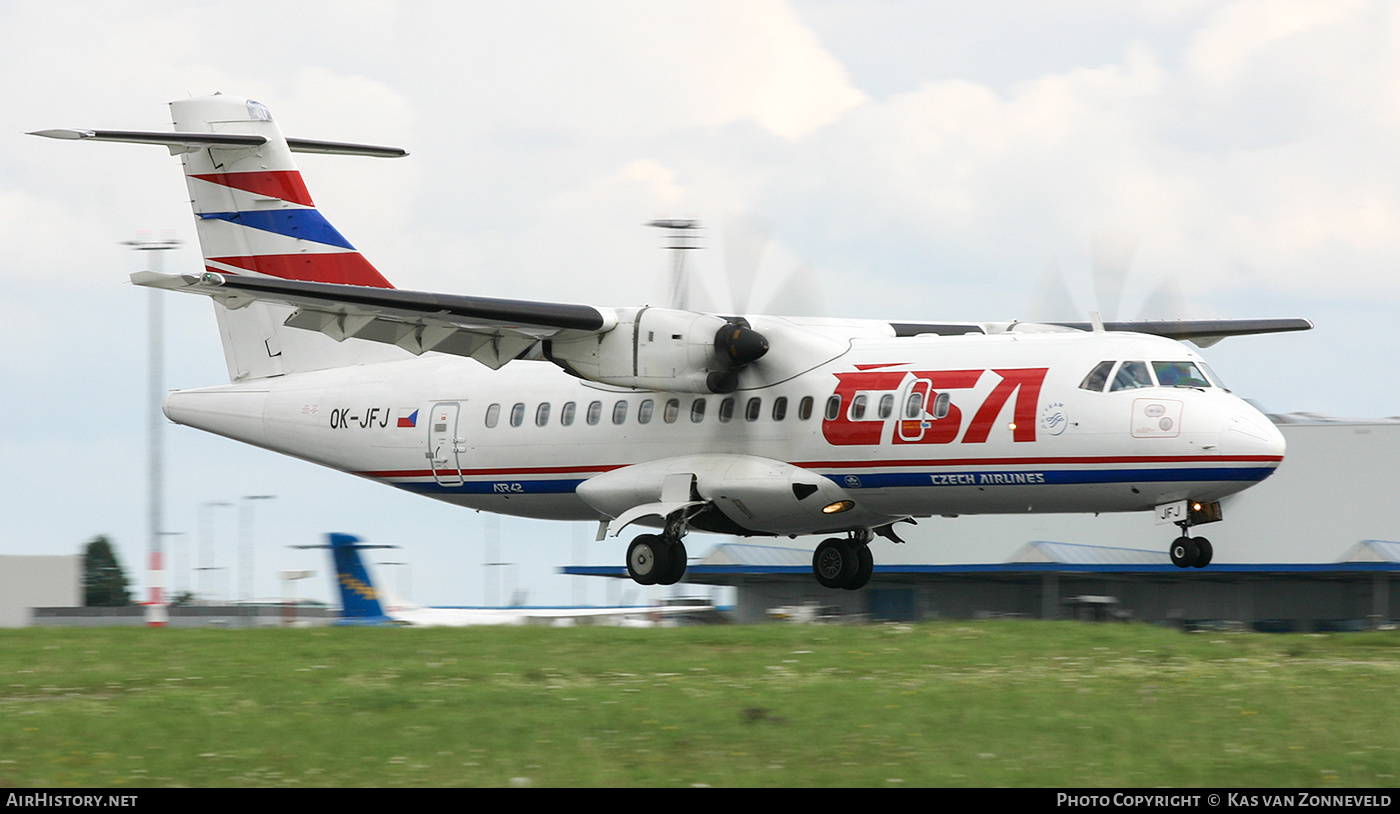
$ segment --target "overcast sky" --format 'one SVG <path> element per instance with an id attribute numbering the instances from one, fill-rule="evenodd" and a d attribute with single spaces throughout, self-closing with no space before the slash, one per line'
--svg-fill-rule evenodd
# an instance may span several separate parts
<path id="1" fill-rule="evenodd" d="M 747 212 L 773 227 L 752 304 L 757 309 L 793 268 L 808 267 L 832 316 L 983 320 L 1033 317 L 1033 291 L 1057 268 L 1079 309 L 1141 316 L 1162 284 L 1179 291 L 1176 317 L 1310 317 L 1319 327 L 1308 334 L 1232 339 L 1204 353 L 1231 388 L 1268 409 L 1370 417 L 1400 414 L 1396 318 L 1400 281 L 1400 5 L 1379 0 L 983 2 L 387 2 L 6 2 L 0 13 L 0 339 L 6 414 L 0 425 L 0 554 L 73 553 L 95 534 L 109 534 L 138 578 L 146 552 L 146 292 L 126 283 L 142 260 L 118 244 L 147 231 L 188 241 L 165 259 L 167 271 L 200 267 L 179 161 L 157 146 L 57 143 L 20 134 L 45 127 L 169 129 L 167 101 L 218 91 L 263 101 L 289 136 L 403 145 L 413 155 L 400 161 L 305 155 L 300 166 L 320 209 L 399 288 L 612 305 L 664 302 L 668 260 L 646 219 L 696 217 L 710 228 L 697 264 L 723 301 L 724 222 Z M 239 510 L 201 505 L 272 493 L 253 507 L 260 595 L 275 594 L 275 568 L 317 568 L 300 594 L 331 598 L 323 555 L 285 550 L 336 529 L 403 546 L 398 578 L 418 601 L 475 605 L 527 587 L 531 603 L 621 600 L 632 584 L 587 588 L 548 573 L 566 562 L 621 563 L 625 541 L 581 544 L 593 529 L 501 519 L 499 551 L 484 517 L 179 427 L 167 427 L 167 521 L 177 553 L 212 535 L 216 567 L 232 566 Z M 204 298 L 166 295 L 168 388 L 227 381 L 209 304 Z M 1094 236 L 1108 231 L 1138 241 L 1120 302 L 1096 302 L 1089 274 Z M 712 541 L 695 535 L 692 555 Z"/>

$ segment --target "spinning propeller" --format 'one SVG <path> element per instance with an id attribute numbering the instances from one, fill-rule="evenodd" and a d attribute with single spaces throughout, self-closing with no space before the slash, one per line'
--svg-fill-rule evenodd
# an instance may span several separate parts
<path id="1" fill-rule="evenodd" d="M 1124 293 L 1127 286 L 1132 259 L 1139 240 L 1128 232 L 1115 229 L 1104 229 L 1094 233 L 1091 255 L 1091 277 L 1095 307 L 1087 310 L 1098 310 L 1104 322 L 1118 321 Z M 1037 322 L 1055 323 L 1082 319 L 1084 311 L 1076 306 L 1063 273 L 1058 264 L 1051 263 L 1032 296 L 1031 319 Z M 1179 286 L 1173 278 L 1167 278 L 1151 291 L 1139 307 L 1137 319 L 1182 319 L 1186 308 Z"/>

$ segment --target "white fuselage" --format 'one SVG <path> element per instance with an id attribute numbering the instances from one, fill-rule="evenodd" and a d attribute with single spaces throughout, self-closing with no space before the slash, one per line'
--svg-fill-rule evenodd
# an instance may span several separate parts
<path id="1" fill-rule="evenodd" d="M 1266 478 L 1283 458 L 1284 439 L 1256 409 L 1222 388 L 1148 386 L 1095 392 L 1080 387 L 1089 371 L 1104 361 L 1199 361 L 1199 357 L 1175 341 L 1134 334 L 1068 332 L 851 340 L 847 353 L 781 383 L 722 396 L 622 389 L 576 379 L 549 362 L 514 362 L 494 372 L 468 358 L 434 355 L 171 393 L 164 409 L 172 420 L 446 501 L 491 512 L 563 520 L 596 520 L 615 515 L 580 497 L 578 485 L 607 472 L 676 459 L 690 468 L 696 457 L 771 461 L 818 476 L 824 491 L 853 500 L 859 509 L 835 520 L 745 518 L 745 503 L 716 503 L 735 524 L 755 534 L 815 533 L 920 516 L 982 513 L 1140 511 L 1178 500 L 1214 501 Z M 723 497 L 725 474 L 711 479 L 705 499 Z M 942 414 L 933 408 L 939 393 L 949 395 Z"/>

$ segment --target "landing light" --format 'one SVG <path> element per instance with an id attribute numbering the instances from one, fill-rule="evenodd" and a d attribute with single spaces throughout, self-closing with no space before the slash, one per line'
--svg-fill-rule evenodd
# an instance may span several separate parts
<path id="1" fill-rule="evenodd" d="M 844 512 L 854 508 L 854 502 L 849 500 L 841 500 L 823 507 L 822 512 L 828 514 L 834 514 Z"/>
<path id="2" fill-rule="evenodd" d="M 1189 518 L 1192 524 L 1201 524 L 1215 522 L 1222 520 L 1223 516 L 1219 501 L 1211 502 L 1202 502 L 1194 501 L 1190 503 Z"/>

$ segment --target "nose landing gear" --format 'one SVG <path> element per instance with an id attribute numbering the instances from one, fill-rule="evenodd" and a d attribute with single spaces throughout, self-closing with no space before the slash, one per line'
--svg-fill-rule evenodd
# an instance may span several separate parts
<path id="1" fill-rule="evenodd" d="M 1181 535 L 1174 540 L 1169 550 L 1169 555 L 1173 564 L 1180 568 L 1204 568 L 1212 561 L 1214 547 L 1206 537 L 1190 538 L 1190 528 L 1195 525 L 1222 520 L 1222 513 L 1218 502 L 1207 503 L 1180 501 L 1158 507 L 1159 522 L 1172 522 L 1181 529 Z"/>
<path id="2" fill-rule="evenodd" d="M 1183 527 L 1183 534 L 1172 543 L 1169 553 L 1172 563 L 1180 568 L 1194 567 L 1203 568 L 1209 564 L 1213 555 L 1213 547 L 1209 540 L 1204 537 L 1192 538 L 1186 535 Z"/>

